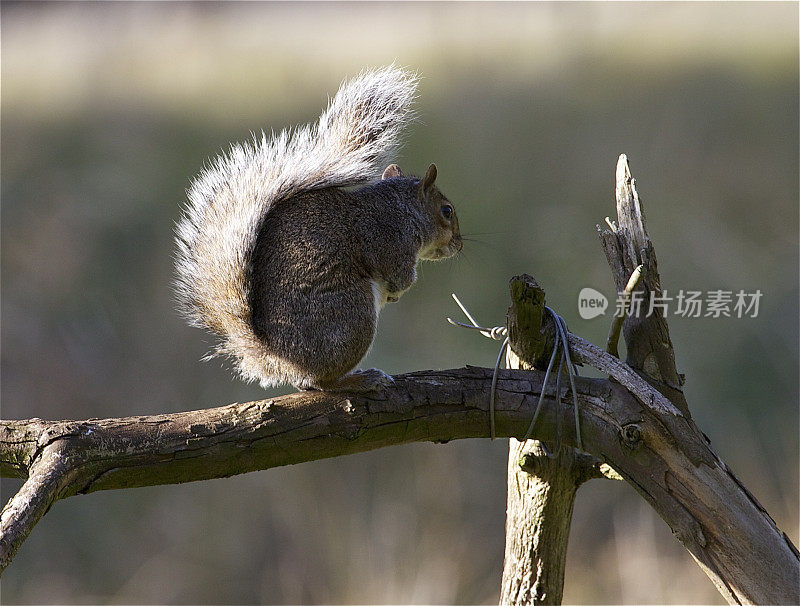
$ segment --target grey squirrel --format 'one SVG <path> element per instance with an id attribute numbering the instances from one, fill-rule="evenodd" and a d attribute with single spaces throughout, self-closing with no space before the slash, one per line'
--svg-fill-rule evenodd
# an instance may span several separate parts
<path id="1" fill-rule="evenodd" d="M 317 123 L 235 146 L 219 156 L 192 182 L 184 214 L 176 227 L 176 291 L 179 308 L 191 324 L 216 332 L 222 341 L 211 355 L 231 356 L 245 381 L 257 380 L 265 387 L 287 382 L 301 389 L 372 391 L 392 382 L 391 377 L 379 370 L 352 371 L 371 347 L 381 306 L 396 301 L 415 282 L 418 259 L 438 260 L 453 256 L 463 247 L 454 207 L 434 184 L 438 171 L 432 163 L 422 179 L 404 175 L 395 163 L 381 171 L 399 146 L 403 127 L 411 119 L 418 78 L 414 73 L 391 66 L 366 72 L 343 84 Z"/>

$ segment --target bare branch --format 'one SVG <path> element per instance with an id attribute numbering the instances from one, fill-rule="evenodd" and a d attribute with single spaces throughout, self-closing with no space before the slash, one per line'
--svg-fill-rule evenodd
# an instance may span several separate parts
<path id="1" fill-rule="evenodd" d="M 653 475 L 664 474 L 659 491 L 665 491 L 677 497 L 683 509 L 667 512 L 662 506 L 667 502 L 635 480 L 631 482 L 668 522 L 678 537 L 730 603 L 796 603 L 800 597 L 800 566 L 796 549 L 777 528 L 764 509 L 711 449 L 708 440 L 693 423 L 682 389 L 683 377 L 678 373 L 666 318 L 658 307 L 646 305 L 625 319 L 624 331 L 628 353 L 627 364 L 613 370 L 633 375 L 632 369 L 663 395 L 654 409 L 671 436 L 679 438 L 674 447 L 685 458 L 679 466 L 673 458 L 666 469 L 659 463 L 650 469 Z M 661 280 L 658 272 L 655 251 L 647 233 L 645 218 L 636 184 L 624 154 L 619 157 L 616 170 L 617 224 L 606 221 L 612 229 L 600 231 L 601 239 L 618 291 L 622 290 L 631 275 L 642 265 L 644 302 L 661 294 Z M 724 495 L 724 510 L 708 511 L 710 491 Z M 624 429 L 632 443 L 642 438 L 642 425 L 633 423 Z M 576 337 L 576 345 L 582 348 L 583 354 L 604 361 L 593 345 L 582 343 Z M 685 519 L 678 529 L 669 519 L 673 517 Z M 640 399 L 646 393 L 639 384 L 635 393 Z M 699 435 L 707 442 L 700 449 Z M 739 540 L 743 533 L 749 536 L 746 541 Z M 609 369 L 612 378 L 621 378 Z M 621 380 L 626 386 L 635 383 Z M 622 469 L 622 475 L 631 480 Z"/>
<path id="2" fill-rule="evenodd" d="M 29 477 L 17 494 L 9 500 L 0 514 L 0 570 L 5 569 L 35 525 L 59 497 L 59 493 L 69 482 L 68 467 L 58 447 L 49 446 L 36 453 L 36 464 L 31 468 Z"/>
<path id="3" fill-rule="evenodd" d="M 453 439 L 488 436 L 488 394 L 492 371 L 484 368 L 470 367 L 454 370 L 419 372 L 395 376 L 395 384 L 381 394 L 355 394 L 320 392 L 303 392 L 263 401 L 161 415 L 78 421 L 0 421 L 0 459 L 4 476 L 25 477 L 37 464 L 41 444 L 65 443 L 73 468 L 91 468 L 92 475 L 71 493 L 209 479 L 417 441 L 445 442 Z M 504 437 L 524 434 L 540 389 L 541 373 L 502 370 L 497 391 L 498 434 Z M 588 410 L 611 406 L 602 400 L 615 393 L 603 380 L 581 379 L 578 390 Z M 547 397 L 539 434 L 553 439 L 555 422 L 552 400 Z M 566 432 L 564 440 L 573 440 L 572 433 Z"/>
<path id="4" fill-rule="evenodd" d="M 13 477 L 38 473 L 38 462 L 49 446 L 58 451 L 64 466 L 55 493 L 58 498 L 100 490 L 208 479 L 417 441 L 445 442 L 454 439 L 489 436 L 488 400 L 492 370 L 473 367 L 449 371 L 424 371 L 396 377 L 396 384 L 381 395 L 368 396 L 307 391 L 265 401 L 236 404 L 213 409 L 152 416 L 80 421 L 1 421 L 0 458 L 4 475 L 11 468 Z M 703 435 L 691 421 L 641 402 L 619 383 L 600 379 L 577 379 L 584 449 L 616 470 L 652 504 L 711 577 L 725 579 L 741 602 L 793 603 L 798 600 L 798 555 L 771 519 L 710 449 Z M 540 393 L 542 372 L 503 369 L 500 373 L 496 403 L 498 435 L 519 438 L 525 433 Z M 562 398 L 557 407 L 548 397 L 535 436 L 543 441 L 555 438 L 557 413 L 565 418 L 563 444 L 575 445 L 571 398 Z M 23 494 L 14 504 L 15 509 L 33 508 L 26 518 L 28 530 L 46 509 Z M 34 482 L 32 495 L 43 495 Z M 651 389 L 651 402 L 658 394 Z"/>
<path id="5" fill-rule="evenodd" d="M 601 463 L 597 458 L 565 445 L 549 456 L 539 440 L 518 441 L 512 438 L 509 442 L 509 453 L 507 473 L 507 500 L 506 541 L 500 599 L 500 605 L 521 606 L 532 604 L 560 604 L 562 600 L 567 549 L 573 509 L 577 491 L 583 482 L 603 475 L 598 471 Z M 546 369 L 556 340 L 556 328 L 550 316 L 545 316 L 545 292 L 532 276 L 522 275 L 511 279 L 511 305 L 508 312 L 508 327 L 510 350 L 506 353 L 509 368 Z"/>
<path id="6" fill-rule="evenodd" d="M 643 265 L 642 291 L 646 302 L 651 293 L 661 296 L 662 292 L 655 251 L 646 229 L 646 224 L 639 194 L 628 164 L 627 158 L 624 154 L 619 157 L 616 169 L 616 189 L 617 219 L 616 230 L 598 229 L 602 243 L 618 292 L 623 292 L 630 277 L 638 265 Z M 624 334 L 627 347 L 627 364 L 634 370 L 643 374 L 663 393 L 669 395 L 674 405 L 685 414 L 689 415 L 688 407 L 681 391 L 682 380 L 676 368 L 674 352 L 666 319 L 657 307 L 652 314 L 648 314 L 649 309 L 645 306 L 639 313 L 629 314 L 624 323 Z"/>
<path id="7" fill-rule="evenodd" d="M 512 439 L 509 445 L 508 482 L 508 495 L 505 556 L 500 601 L 500 605 L 560 604 L 562 599 L 567 547 L 576 493 L 581 483 L 591 478 L 576 449 L 566 446 L 549 456 L 544 453 L 540 441 L 530 440 L 523 442 Z"/>
<path id="8" fill-rule="evenodd" d="M 475 367 L 457 370 L 419 372 L 395 377 L 395 384 L 384 393 L 371 395 L 316 392 L 303 392 L 269 400 L 180 413 L 112 419 L 46 422 L 38 419 L 0 422 L 0 467 L 5 477 L 29 477 L 29 481 L 4 510 L 2 542 L 5 546 L 1 566 L 6 566 L 37 520 L 45 513 L 55 499 L 100 490 L 204 480 L 417 441 L 445 442 L 453 439 L 489 436 L 488 398 L 492 370 Z M 527 427 L 541 387 L 539 373 L 501 371 L 498 383 L 496 405 L 498 436 L 523 435 Z M 633 398 L 623 391 L 608 388 L 603 381 L 583 379 L 577 388 L 586 407 L 597 416 L 611 404 L 602 398 Z M 549 440 L 555 436 L 556 416 L 554 403 L 547 398 L 538 434 Z M 588 430 L 586 441 L 616 441 L 617 429 L 602 428 L 606 420 L 595 427 L 601 431 Z M 563 439 L 568 443 L 574 437 L 567 431 Z"/>

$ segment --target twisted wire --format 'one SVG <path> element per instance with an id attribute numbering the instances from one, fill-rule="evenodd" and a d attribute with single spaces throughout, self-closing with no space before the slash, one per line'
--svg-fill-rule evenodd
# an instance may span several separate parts
<path id="1" fill-rule="evenodd" d="M 528 440 L 539 417 L 552 370 L 557 356 L 559 359 L 554 398 L 557 404 L 560 400 L 561 378 L 565 364 L 572 394 L 574 411 L 576 440 L 578 448 L 583 450 L 576 387 L 574 377 L 579 376 L 577 367 L 573 361 L 569 351 L 568 330 L 565 320 L 550 307 L 545 306 L 545 310 L 551 315 L 556 329 L 553 350 L 545 374 L 538 402 L 530 424 L 522 441 Z M 448 323 L 466 328 L 479 331 L 484 337 L 499 341 L 503 340 L 494 368 L 490 392 L 489 412 L 490 416 L 490 436 L 493 441 L 496 437 L 495 424 L 495 412 L 496 390 L 500 364 L 509 344 L 508 330 L 506 326 L 496 326 L 489 328 L 479 325 L 472 315 L 455 294 L 451 295 L 471 324 L 467 324 L 447 318 Z M 557 416 L 557 431 L 556 452 L 561 448 L 562 424 L 561 415 Z M 548 456 L 553 456 L 548 447 L 542 442 L 543 449 Z"/>

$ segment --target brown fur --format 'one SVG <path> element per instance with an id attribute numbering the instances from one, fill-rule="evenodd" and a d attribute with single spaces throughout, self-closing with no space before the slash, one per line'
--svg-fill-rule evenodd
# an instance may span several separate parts
<path id="1" fill-rule="evenodd" d="M 284 365 L 284 374 L 296 385 L 307 388 L 330 388 L 355 367 L 368 351 L 374 337 L 380 304 L 398 299 L 415 281 L 417 258 L 425 251 L 432 259 L 450 256 L 462 247 L 455 214 L 447 221 L 442 215 L 441 206 L 449 203 L 434 184 L 435 166 L 427 181 L 397 175 L 352 192 L 333 188 L 302 193 L 275 206 L 260 226 L 251 261 L 250 307 L 253 331 L 264 350 Z M 380 301 L 377 307 L 373 281 L 380 285 Z"/>

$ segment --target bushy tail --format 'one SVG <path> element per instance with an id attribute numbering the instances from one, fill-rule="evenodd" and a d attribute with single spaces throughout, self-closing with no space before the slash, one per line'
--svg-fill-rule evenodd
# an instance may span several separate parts
<path id="1" fill-rule="evenodd" d="M 224 339 L 217 351 L 238 358 L 246 379 L 265 378 L 244 359 L 258 354 L 259 345 L 252 331 L 248 301 L 250 257 L 262 219 L 272 206 L 300 192 L 329 187 L 357 185 L 378 177 L 401 143 L 402 129 L 412 116 L 411 104 L 415 98 L 418 76 L 393 66 L 367 71 L 342 85 L 316 124 L 285 131 L 268 139 L 265 134 L 251 143 L 233 145 L 229 153 L 220 155 L 192 183 L 183 217 L 177 225 L 176 290 L 179 308 L 192 325 L 209 328 Z"/>

